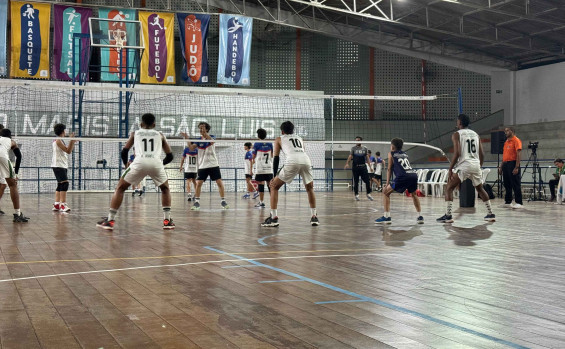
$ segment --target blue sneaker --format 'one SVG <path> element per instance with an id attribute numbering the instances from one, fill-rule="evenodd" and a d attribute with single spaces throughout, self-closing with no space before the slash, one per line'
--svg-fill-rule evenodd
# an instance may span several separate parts
<path id="1" fill-rule="evenodd" d="M 383 216 L 375 220 L 375 224 L 392 224 L 391 217 L 385 217 Z"/>
<path id="2" fill-rule="evenodd" d="M 247 193 L 241 197 L 244 199 L 250 199 L 250 195 L 251 194 Z"/>
<path id="3" fill-rule="evenodd" d="M 484 218 L 485 221 L 490 222 L 495 222 L 495 214 L 487 214 Z"/>
<path id="4" fill-rule="evenodd" d="M 452 217 L 452 215 L 448 215 L 446 214 L 436 220 L 439 223 L 453 223 L 454 221 Z"/>
<path id="5" fill-rule="evenodd" d="M 423 216 L 419 216 L 417 219 L 417 224 L 424 224 L 424 220 Z"/>
<path id="6" fill-rule="evenodd" d="M 253 199 L 256 199 L 260 195 L 258 191 L 255 191 L 253 195 Z"/>

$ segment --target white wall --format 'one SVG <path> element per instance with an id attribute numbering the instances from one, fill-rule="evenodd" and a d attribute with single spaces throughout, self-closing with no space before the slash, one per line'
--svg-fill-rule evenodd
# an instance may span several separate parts
<path id="1" fill-rule="evenodd" d="M 500 110 L 504 110 L 504 123 L 510 125 L 515 124 L 515 76 L 516 72 L 500 71 L 491 72 L 491 112 L 494 113 Z"/>

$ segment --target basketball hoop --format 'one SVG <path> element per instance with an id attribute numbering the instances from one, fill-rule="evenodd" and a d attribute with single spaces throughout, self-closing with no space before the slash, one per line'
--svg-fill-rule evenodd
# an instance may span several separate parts
<path id="1" fill-rule="evenodd" d="M 126 41 L 126 31 L 124 31 L 119 29 L 117 30 L 113 30 L 111 34 L 113 40 L 118 50 L 122 50 L 124 48 L 124 44 Z"/>

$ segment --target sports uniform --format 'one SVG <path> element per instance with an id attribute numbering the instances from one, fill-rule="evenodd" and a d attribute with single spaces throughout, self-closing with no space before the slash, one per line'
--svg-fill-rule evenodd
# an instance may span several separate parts
<path id="1" fill-rule="evenodd" d="M 3 180 L 0 184 L 6 184 L 5 178 L 15 178 L 16 176 L 15 170 L 13 167 L 12 163 L 9 158 L 9 154 L 12 144 L 12 139 L 5 137 L 0 137 L 0 176 Z"/>
<path id="2" fill-rule="evenodd" d="M 253 147 L 253 152 L 255 155 L 255 167 L 256 165 L 255 174 L 256 174 L 255 179 L 258 182 L 267 181 L 267 182 L 273 179 L 273 167 L 272 160 L 273 144 L 264 142 L 256 142 Z"/>
<path id="3" fill-rule="evenodd" d="M 221 179 L 221 173 L 215 150 L 215 144 L 212 142 L 206 141 L 196 142 L 198 153 L 198 171 L 197 180 L 206 181 L 209 176 L 213 182 L 214 181 Z M 210 135 L 213 141 L 216 136 Z"/>
<path id="4" fill-rule="evenodd" d="M 244 158 L 245 168 L 245 177 L 248 178 L 252 178 L 252 168 L 253 152 L 254 151 L 251 150 L 247 151 Z"/>
<path id="5" fill-rule="evenodd" d="M 58 183 L 64 182 L 68 182 L 68 153 L 67 153 L 57 145 L 57 140 L 52 141 L 52 147 L 53 151 L 52 160 L 51 166 L 55 176 Z M 62 140 L 60 141 L 64 144 Z"/>
<path id="6" fill-rule="evenodd" d="M 366 187 L 366 192 L 368 196 L 371 192 L 370 177 L 368 171 L 368 167 L 366 164 L 366 160 L 368 152 L 367 147 L 363 146 L 355 146 L 351 148 L 350 154 L 352 157 L 352 172 L 354 184 L 354 192 L 357 200 L 358 200 L 359 188 L 359 177 L 365 183 Z"/>
<path id="7" fill-rule="evenodd" d="M 198 150 L 196 149 L 192 150 L 191 151 L 189 147 L 185 147 L 183 154 L 184 162 L 183 164 L 184 168 L 184 178 L 189 179 L 196 178 L 198 170 Z"/>
<path id="8" fill-rule="evenodd" d="M 310 183 L 313 181 L 313 177 L 311 161 L 307 154 L 304 152 L 303 141 L 301 137 L 293 134 L 288 135 L 284 135 L 280 136 L 281 142 L 281 149 L 286 156 L 285 163 L 277 175 L 282 181 L 288 184 L 292 182 L 296 175 L 300 175 L 303 179 L 305 185 Z"/>
<path id="9" fill-rule="evenodd" d="M 474 131 L 466 128 L 458 130 L 460 147 L 460 154 L 457 162 L 452 171 L 457 174 L 461 182 L 467 179 L 470 179 L 475 187 L 482 184 L 482 175 L 480 166 L 479 151 L 479 144 L 480 140 L 478 134 Z"/>
<path id="10" fill-rule="evenodd" d="M 418 176 L 415 170 L 411 166 L 408 160 L 408 155 L 403 151 L 395 151 L 391 153 L 393 161 L 393 170 L 395 177 L 390 186 L 397 192 L 402 193 L 407 190 L 410 194 L 417 190 L 418 180 Z"/>
<path id="11" fill-rule="evenodd" d="M 374 156 L 370 156 L 370 162 L 367 164 L 366 165 L 368 173 L 370 178 L 375 178 L 375 168 L 374 166 L 376 162 L 376 158 Z"/>
<path id="12" fill-rule="evenodd" d="M 375 171 L 375 178 L 379 180 L 382 180 L 382 171 L 384 163 L 383 159 L 381 157 L 377 157 L 379 158 L 376 158 Z"/>
<path id="13" fill-rule="evenodd" d="M 122 177 L 127 183 L 132 184 L 138 183 L 146 176 L 150 176 L 153 180 L 156 186 L 160 186 L 168 180 L 161 157 L 162 149 L 162 144 L 164 136 L 158 131 L 151 129 L 141 129 L 134 132 L 134 146 L 136 150 L 136 155 L 134 160 L 128 168 L 124 172 Z"/>

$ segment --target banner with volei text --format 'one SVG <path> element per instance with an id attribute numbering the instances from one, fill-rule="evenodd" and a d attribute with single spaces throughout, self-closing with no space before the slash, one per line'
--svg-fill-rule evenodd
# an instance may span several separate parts
<path id="1" fill-rule="evenodd" d="M 92 9 L 80 7 L 63 5 L 53 5 L 54 32 L 53 37 L 53 53 L 52 78 L 60 80 L 73 80 L 73 59 L 74 61 L 74 78 L 79 74 L 79 68 L 80 58 L 85 56 L 81 52 L 82 49 L 86 49 L 86 45 L 82 45 L 78 42 L 84 43 L 84 39 L 74 38 L 74 34 L 85 34 L 89 33 L 89 27 L 88 20 L 92 15 Z M 74 58 L 73 55 L 73 41 L 76 46 Z M 88 64 L 85 58 L 82 64 Z"/>
<path id="2" fill-rule="evenodd" d="M 241 16 L 224 14 L 220 14 L 219 47 L 218 72 L 217 79 L 217 83 L 231 85 L 249 86 L 250 82 L 250 65 L 251 51 L 252 29 L 252 18 Z"/>
<path id="3" fill-rule="evenodd" d="M 150 12 L 139 11 L 139 16 L 142 26 L 145 50 L 141 60 L 140 83 L 157 84 L 175 84 L 174 47 L 174 13 Z"/>
<path id="4" fill-rule="evenodd" d="M 208 28 L 210 20 L 210 15 L 196 14 L 177 13 L 177 19 L 179 24 L 181 51 L 183 55 L 184 61 L 181 77 L 184 81 L 192 83 L 205 83 L 209 82 L 208 69 L 207 46 L 207 40 Z"/>
<path id="5" fill-rule="evenodd" d="M 6 56 L 7 48 L 6 44 L 7 36 L 6 38 L 7 8 L 8 0 L 0 0 L 0 23 L 4 23 L 0 27 L 0 76 L 6 76 Z"/>
<path id="6" fill-rule="evenodd" d="M 49 45 L 50 17 L 51 5 L 49 4 L 31 2 L 11 1 L 11 53 L 10 76 L 13 77 L 49 79 Z"/>
<path id="7" fill-rule="evenodd" d="M 111 19 L 114 21 L 99 21 L 100 30 L 104 33 L 108 33 L 111 30 L 115 30 L 119 29 L 126 32 L 126 40 L 123 46 L 138 46 L 138 40 L 139 30 L 134 23 L 122 22 L 125 20 L 136 20 L 136 10 L 132 9 L 101 8 L 98 12 L 99 17 L 105 19 Z M 120 55 L 118 49 L 114 48 L 108 48 L 100 47 L 101 69 L 101 81 L 119 81 L 120 67 Z M 135 66 L 136 53 L 133 49 L 129 49 L 127 55 L 122 63 L 122 79 L 125 79 L 126 72 L 129 71 L 130 75 L 129 78 L 135 81 L 136 77 Z M 112 40 L 109 42 L 112 46 L 116 42 Z"/>

